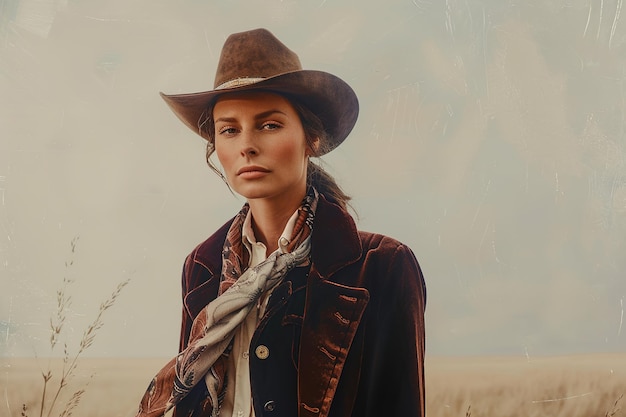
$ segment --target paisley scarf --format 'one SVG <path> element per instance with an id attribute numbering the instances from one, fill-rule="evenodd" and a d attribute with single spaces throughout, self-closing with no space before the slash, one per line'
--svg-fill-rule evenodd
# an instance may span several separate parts
<path id="1" fill-rule="evenodd" d="M 140 403 L 137 417 L 156 417 L 163 416 L 174 407 L 204 378 L 213 410 L 212 415 L 218 416 L 220 400 L 223 396 L 226 364 L 224 354 L 231 342 L 236 330 L 262 295 L 276 286 L 289 271 L 307 259 L 310 252 L 310 238 L 318 194 L 314 188 L 310 188 L 299 209 L 298 215 L 287 253 L 277 249 L 268 258 L 252 268 L 246 269 L 245 258 L 241 236 L 243 224 L 249 210 L 247 203 L 235 218 L 227 234 L 222 254 L 223 260 L 219 296 L 205 306 L 194 320 L 192 327 L 188 346 L 162 368 L 151 382 Z"/>

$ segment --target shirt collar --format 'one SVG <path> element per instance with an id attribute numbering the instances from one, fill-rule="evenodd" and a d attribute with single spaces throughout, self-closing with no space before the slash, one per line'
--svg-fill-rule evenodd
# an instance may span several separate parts
<path id="1" fill-rule="evenodd" d="M 249 210 L 244 221 L 242 228 L 242 242 L 251 255 L 253 245 L 261 245 L 265 248 L 264 244 L 256 240 L 251 224 L 252 218 L 251 211 Z M 288 221 L 281 235 L 278 240 L 278 250 L 282 253 L 287 253 L 287 247 L 291 241 L 292 234 L 299 214 L 299 208 L 292 215 Z"/>

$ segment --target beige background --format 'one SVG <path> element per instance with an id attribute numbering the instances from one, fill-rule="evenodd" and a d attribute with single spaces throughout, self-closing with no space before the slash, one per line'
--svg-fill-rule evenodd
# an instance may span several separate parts
<path id="1" fill-rule="evenodd" d="M 350 82 L 361 99 L 359 123 L 344 145 L 324 158 L 329 169 L 353 197 L 361 228 L 394 236 L 412 247 L 422 265 L 428 285 L 428 353 L 434 355 L 542 355 L 626 350 L 626 329 L 622 328 L 626 278 L 626 244 L 625 87 L 626 23 L 621 0 L 551 1 L 452 0 L 320 1 L 0 0 L 0 356 L 49 356 L 49 323 L 64 276 L 75 281 L 66 289 L 73 296 L 62 338 L 73 350 L 104 300 L 122 280 L 132 280 L 108 312 L 89 356 L 170 356 L 176 352 L 180 311 L 180 272 L 185 255 L 237 211 L 244 201 L 233 197 L 204 164 L 203 143 L 171 114 L 157 94 L 210 90 L 219 51 L 228 33 L 266 26 L 300 55 L 305 68 L 327 70 Z M 76 250 L 72 255 L 69 242 L 78 235 Z"/>

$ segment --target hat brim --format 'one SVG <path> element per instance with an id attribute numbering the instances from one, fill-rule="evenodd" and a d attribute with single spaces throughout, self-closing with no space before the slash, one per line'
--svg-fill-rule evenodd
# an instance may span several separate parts
<path id="1" fill-rule="evenodd" d="M 261 90 L 270 91 L 294 97 L 318 116 L 324 125 L 328 136 L 328 142 L 322 145 L 320 154 L 328 153 L 342 143 L 354 127 L 358 116 L 359 108 L 358 99 L 355 92 L 348 84 L 338 77 L 326 72 L 313 70 L 302 70 L 281 74 L 244 85 L 202 92 L 172 95 L 160 93 L 162 97 L 179 119 L 192 130 L 208 141 L 209 137 L 200 128 L 201 119 L 209 106 L 217 97 L 229 93 L 253 90 Z"/>

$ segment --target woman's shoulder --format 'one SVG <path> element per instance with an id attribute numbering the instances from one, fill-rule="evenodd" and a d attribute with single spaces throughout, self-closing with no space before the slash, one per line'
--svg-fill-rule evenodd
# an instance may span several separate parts
<path id="1" fill-rule="evenodd" d="M 418 261 L 412 249 L 406 244 L 392 237 L 382 234 L 359 230 L 358 233 L 361 244 L 361 253 L 360 260 L 363 268 L 373 268 L 394 269 L 398 267 L 400 270 L 409 269 L 414 269 L 417 274 L 421 275 L 421 269 Z"/>
<path id="2" fill-rule="evenodd" d="M 386 235 L 359 230 L 359 235 L 362 245 L 362 251 L 360 267 L 361 271 L 368 271 L 373 272 L 374 279 L 370 284 L 370 289 L 379 289 L 374 291 L 380 291 L 379 285 L 382 284 L 387 287 L 391 279 L 394 283 L 393 288 L 413 294 L 419 293 L 425 300 L 426 294 L 425 282 L 421 267 L 412 249 L 406 244 L 392 237 Z"/>
<path id="3" fill-rule="evenodd" d="M 376 251 L 393 254 L 399 251 L 406 251 L 410 253 L 413 253 L 410 247 L 404 243 L 390 236 L 378 233 L 360 230 L 358 232 L 364 253 L 372 251 Z"/>

